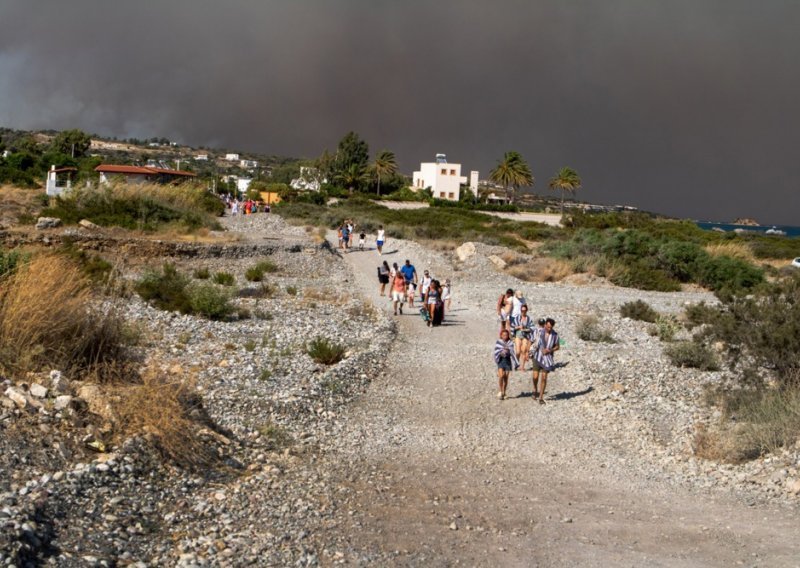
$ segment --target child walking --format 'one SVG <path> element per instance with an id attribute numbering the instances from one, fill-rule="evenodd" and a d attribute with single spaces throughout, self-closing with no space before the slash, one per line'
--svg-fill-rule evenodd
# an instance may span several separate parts
<path id="1" fill-rule="evenodd" d="M 505 400 L 509 377 L 510 372 L 519 368 L 519 364 L 516 356 L 513 342 L 510 339 L 510 332 L 506 329 L 502 329 L 498 339 L 495 344 L 493 353 L 495 362 L 497 366 L 497 370 L 499 391 L 497 396 L 501 400 Z"/>

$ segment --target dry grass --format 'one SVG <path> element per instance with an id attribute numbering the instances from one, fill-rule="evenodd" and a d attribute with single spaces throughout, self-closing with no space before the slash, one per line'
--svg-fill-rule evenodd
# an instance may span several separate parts
<path id="1" fill-rule="evenodd" d="M 461 243 L 453 240 L 439 239 L 432 240 L 424 240 L 420 243 L 434 251 L 443 252 L 448 252 L 453 251 L 460 246 Z"/>
<path id="2" fill-rule="evenodd" d="M 532 282 L 554 282 L 559 281 L 574 273 L 572 266 L 567 262 L 559 259 L 545 258 L 535 258 L 526 263 L 510 265 L 506 270 L 507 273 L 521 280 Z"/>
<path id="3" fill-rule="evenodd" d="M 112 397 L 114 411 L 123 436 L 142 435 L 148 437 L 163 457 L 183 467 L 194 468 L 210 465 L 219 459 L 212 443 L 203 436 L 207 431 L 203 423 L 204 415 L 201 398 L 197 395 L 194 381 L 181 376 L 170 376 L 163 372 L 151 371 L 143 376 L 142 383 L 118 388 Z"/>
<path id="4" fill-rule="evenodd" d="M 746 261 L 757 265 L 755 257 L 750 247 L 746 244 L 742 242 L 726 242 L 722 243 L 709 244 L 704 248 L 711 256 L 726 256 Z"/>
<path id="5" fill-rule="evenodd" d="M 87 279 L 73 262 L 61 255 L 41 255 L 34 258 L 3 283 L 0 293 L 0 367 L 9 373 L 18 374 L 42 369 L 53 368 L 91 374 L 101 381 L 119 379 L 125 374 L 128 359 L 122 321 L 113 314 L 101 314 L 91 310 L 92 296 Z"/>
<path id="6" fill-rule="evenodd" d="M 33 189 L 23 189 L 8 185 L 4 185 L 0 187 L 0 223 L 7 225 L 17 223 L 21 216 L 32 217 L 41 207 L 40 203 L 37 198 L 44 191 Z"/>

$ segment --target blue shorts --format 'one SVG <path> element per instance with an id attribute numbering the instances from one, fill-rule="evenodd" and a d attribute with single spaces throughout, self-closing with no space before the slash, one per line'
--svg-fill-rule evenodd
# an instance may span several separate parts
<path id="1" fill-rule="evenodd" d="M 385 241 L 379 240 L 377 242 L 377 246 L 382 246 L 384 242 Z"/>

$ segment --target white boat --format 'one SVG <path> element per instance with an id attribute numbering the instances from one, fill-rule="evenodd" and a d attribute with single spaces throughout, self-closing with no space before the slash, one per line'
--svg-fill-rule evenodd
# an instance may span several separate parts
<path id="1" fill-rule="evenodd" d="M 770 235 L 786 236 L 786 232 L 779 229 L 776 228 L 778 227 L 773 226 L 773 227 L 765 231 L 765 234 Z"/>

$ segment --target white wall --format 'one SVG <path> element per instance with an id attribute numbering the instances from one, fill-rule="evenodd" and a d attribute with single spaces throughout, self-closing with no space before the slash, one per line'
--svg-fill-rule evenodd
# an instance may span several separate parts
<path id="1" fill-rule="evenodd" d="M 461 175 L 461 164 L 451 163 L 421 163 L 420 170 L 413 173 L 413 184 L 415 188 L 420 189 L 430 187 L 433 193 L 434 198 L 459 201 L 460 184 L 466 183 L 467 178 Z"/>
<path id="2" fill-rule="evenodd" d="M 104 184 L 110 183 L 112 180 L 124 178 L 125 183 L 133 185 L 134 184 L 142 184 L 148 182 L 148 176 L 144 174 L 128 174 L 114 173 L 100 172 L 99 183 Z"/>

